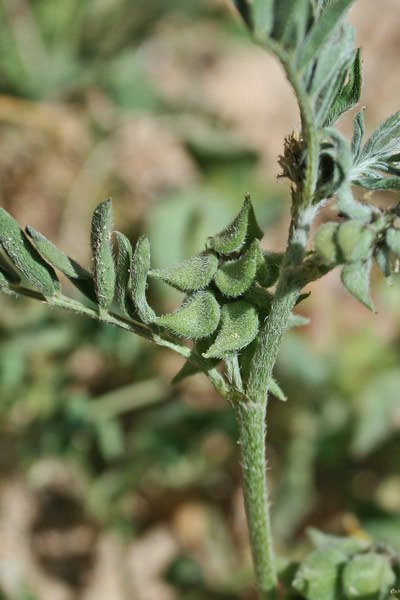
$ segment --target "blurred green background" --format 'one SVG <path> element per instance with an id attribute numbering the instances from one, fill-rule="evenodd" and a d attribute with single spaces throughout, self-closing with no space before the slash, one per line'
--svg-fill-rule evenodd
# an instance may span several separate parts
<path id="1" fill-rule="evenodd" d="M 102 198 L 113 196 L 116 227 L 134 240 L 145 230 L 150 236 L 155 267 L 170 266 L 203 248 L 205 238 L 226 224 L 239 208 L 245 192 L 250 191 L 265 235 L 264 248 L 282 250 L 288 225 L 288 186 L 276 180 L 283 137 L 300 124 L 295 102 L 279 67 L 248 39 L 226 0 L 60 0 L 0 0 L 0 203 L 22 224 L 29 223 L 82 263 L 89 265 L 89 223 L 92 210 Z M 236 425 L 231 411 L 199 375 L 174 388 L 167 383 L 181 366 L 181 360 L 123 332 L 25 300 L 0 297 L 0 596 L 2 600 L 251 600 L 255 598 L 242 499 Z M 311 524 L 337 534 L 353 534 L 388 541 L 400 552 L 400 281 L 389 289 L 376 273 L 373 293 L 379 314 L 372 315 L 343 291 L 335 273 L 311 286 L 312 295 L 300 308 L 312 324 L 287 335 L 275 372 L 289 400 L 285 405 L 271 398 L 269 413 L 269 472 L 277 550 L 298 557 L 306 550 L 305 528 Z M 370 128 L 399 108 L 400 82 L 390 75 L 396 70 L 400 44 L 398 0 L 362 0 L 350 14 L 364 48 L 366 120 Z M 158 311 L 169 311 L 179 300 L 165 285 L 150 288 L 151 300 Z M 348 132 L 350 120 L 344 118 L 343 130 Z M 394 195 L 380 200 L 396 202 Z"/>

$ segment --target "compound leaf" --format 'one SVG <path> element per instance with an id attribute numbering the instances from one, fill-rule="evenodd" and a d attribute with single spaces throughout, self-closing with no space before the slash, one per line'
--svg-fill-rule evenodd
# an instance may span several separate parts
<path id="1" fill-rule="evenodd" d="M 21 229 L 18 224 L 2 207 L 0 210 L 0 243 L 8 257 L 12 262 L 25 276 L 36 289 L 46 297 L 51 297 L 60 290 L 60 284 L 53 268 L 46 263 L 31 243 L 26 235 Z"/>
<path id="2" fill-rule="evenodd" d="M 221 307 L 221 327 L 214 342 L 204 355 L 205 358 L 223 358 L 228 355 L 240 350 L 252 342 L 256 336 L 258 331 L 259 323 L 257 312 L 253 306 L 243 301 L 238 301 L 231 304 L 226 304 Z"/>
<path id="3" fill-rule="evenodd" d="M 180 307 L 172 313 L 154 318 L 154 322 L 159 325 L 167 328 L 179 335 L 194 339 L 198 339 L 206 337 L 212 334 L 217 327 L 220 319 L 220 308 L 218 303 L 213 294 L 208 291 L 199 291 L 192 296 Z"/>
<path id="4" fill-rule="evenodd" d="M 196 291 L 206 287 L 210 283 L 217 271 L 218 267 L 218 259 L 213 253 L 207 252 L 202 252 L 174 267 L 149 271 L 149 275 L 153 277 L 164 281 L 174 287 L 182 291 Z"/>
<path id="5" fill-rule="evenodd" d="M 109 309 L 113 300 L 115 288 L 115 272 L 111 241 L 112 229 L 112 204 L 110 198 L 101 202 L 96 208 L 93 214 L 91 226 L 91 246 L 94 262 L 94 272 L 95 286 L 98 303 L 101 309 L 105 310 Z"/>

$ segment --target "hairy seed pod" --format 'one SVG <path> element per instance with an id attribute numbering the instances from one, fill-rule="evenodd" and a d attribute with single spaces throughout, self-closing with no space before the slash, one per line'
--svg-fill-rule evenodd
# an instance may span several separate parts
<path id="1" fill-rule="evenodd" d="M 400 256 L 400 230 L 392 228 L 391 228 L 387 231 L 386 236 L 386 242 L 389 248 L 398 256 Z"/>
<path id="2" fill-rule="evenodd" d="M 244 293 L 251 285 L 256 275 L 257 265 L 257 255 L 259 252 L 258 240 L 255 240 L 248 249 L 239 259 L 225 262 L 218 270 L 215 277 L 215 283 L 218 288 L 224 295 L 235 298 Z"/>
<path id="3" fill-rule="evenodd" d="M 140 319 L 145 323 L 153 321 L 156 316 L 154 310 L 148 305 L 146 297 L 147 280 L 151 265 L 150 248 L 150 244 L 146 235 L 142 235 L 138 239 L 132 261 L 131 280 L 132 284 L 131 295 L 135 308 Z"/>
<path id="4" fill-rule="evenodd" d="M 338 250 L 336 242 L 336 237 L 339 226 L 339 224 L 335 222 L 329 222 L 320 226 L 317 230 L 314 237 L 314 246 L 319 258 L 324 265 L 333 265 L 339 263 Z"/>
<path id="5" fill-rule="evenodd" d="M 198 254 L 174 267 L 154 270 L 150 271 L 149 276 L 159 279 L 180 290 L 185 292 L 196 291 L 206 287 L 210 283 L 218 269 L 218 259 L 216 255 L 207 251 Z"/>
<path id="6" fill-rule="evenodd" d="M 375 238 L 375 234 L 373 230 L 357 221 L 350 220 L 341 224 L 337 233 L 337 242 L 341 253 L 345 262 L 351 262 L 365 259 L 371 255 Z"/>
<path id="7" fill-rule="evenodd" d="M 250 243 L 255 239 L 262 239 L 263 233 L 257 222 L 251 201 L 250 196 L 246 195 L 244 203 L 239 213 L 231 223 L 222 231 L 209 239 L 210 247 L 219 254 L 228 255 L 241 249 L 245 242 Z"/>
<path id="8" fill-rule="evenodd" d="M 389 598 L 390 590 L 395 586 L 396 580 L 396 576 L 391 566 L 389 558 L 383 554 L 368 552 L 370 553 L 354 555 L 344 567 L 342 576 L 343 586 L 343 590 L 345 598 L 350 600 L 364 598 Z"/>
<path id="9" fill-rule="evenodd" d="M 198 339 L 207 337 L 213 333 L 217 327 L 220 319 L 220 308 L 218 303 L 213 294 L 208 291 L 199 291 L 187 299 L 182 306 L 172 313 L 155 318 L 154 322 L 159 325 L 167 328 L 179 335 L 193 339 Z"/>
<path id="10" fill-rule="evenodd" d="M 233 303 L 223 305 L 221 309 L 221 327 L 218 333 L 215 341 L 207 351 L 202 355 L 206 358 L 223 358 L 242 349 L 252 342 L 258 333 L 259 323 L 257 312 L 253 306 L 243 301 L 238 301 Z"/>

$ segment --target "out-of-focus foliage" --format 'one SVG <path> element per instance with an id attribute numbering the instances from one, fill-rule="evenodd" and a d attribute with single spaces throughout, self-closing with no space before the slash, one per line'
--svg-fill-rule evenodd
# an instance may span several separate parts
<path id="1" fill-rule="evenodd" d="M 236 426 L 230 409 L 221 403 L 199 376 L 173 388 L 167 383 L 182 363 L 126 333 L 69 315 L 43 310 L 39 303 L 0 298 L 0 520 L 3 554 L 0 564 L 0 594 L 7 600 L 49 600 L 99 597 L 107 589 L 107 600 L 118 600 L 128 593 L 139 600 L 151 589 L 158 599 L 252 599 L 252 579 L 241 500 Z M 0 201 L 22 224 L 26 221 L 77 258 L 87 260 L 88 221 L 96 203 L 113 194 L 117 228 L 133 240 L 146 231 L 151 241 L 154 268 L 170 267 L 202 250 L 202 240 L 221 229 L 240 207 L 244 193 L 250 191 L 261 225 L 278 251 L 284 246 L 286 188 L 272 181 L 277 170 L 263 148 L 273 144 L 274 122 L 263 129 L 257 122 L 249 135 L 232 107 L 247 97 L 251 113 L 253 95 L 244 78 L 258 59 L 257 48 L 248 60 L 250 43 L 220 2 L 201 0 L 186 2 L 103 0 L 52 2 L 45 0 L 0 0 Z M 306 551 L 304 529 L 308 524 L 336 533 L 383 540 L 400 552 L 399 403 L 399 285 L 395 274 L 393 289 L 372 291 L 380 314 L 375 317 L 341 293 L 333 278 L 315 285 L 306 309 L 312 325 L 289 332 L 276 372 L 289 402 L 284 405 L 271 399 L 269 436 L 274 524 L 279 548 L 301 559 Z M 158 280 L 149 290 L 154 307 L 166 313 L 176 304 L 177 293 Z M 230 75 L 229 52 L 234 53 L 236 87 L 234 94 L 220 74 Z M 223 111 L 218 97 L 218 82 L 230 95 L 223 97 Z M 105 588 L 103 572 L 109 573 L 115 587 Z M 281 133 L 288 134 L 298 115 Z M 271 78 L 269 95 L 276 94 Z"/>

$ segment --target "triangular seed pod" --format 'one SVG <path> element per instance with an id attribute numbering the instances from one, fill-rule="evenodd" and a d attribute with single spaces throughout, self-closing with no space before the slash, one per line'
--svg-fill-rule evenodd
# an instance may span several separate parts
<path id="1" fill-rule="evenodd" d="M 334 222 L 329 222 L 320 226 L 317 230 L 314 237 L 314 246 L 319 258 L 324 265 L 330 265 L 337 264 L 339 261 L 337 244 L 336 243 L 336 236 L 339 224 Z"/>
<path id="2" fill-rule="evenodd" d="M 39 254 L 17 223 L 2 207 L 0 210 L 0 243 L 6 253 L 12 262 L 25 276 L 36 289 L 46 297 L 51 297 L 56 293 L 60 291 L 60 284 L 53 268 L 47 264 Z"/>
<path id="3" fill-rule="evenodd" d="M 257 265 L 257 254 L 259 250 L 257 239 L 250 247 L 239 259 L 226 262 L 218 269 L 215 278 L 215 283 L 218 288 L 224 295 L 235 298 L 244 293 L 251 285 L 256 275 Z"/>
<path id="4" fill-rule="evenodd" d="M 220 319 L 220 308 L 213 294 L 208 291 L 200 291 L 192 296 L 180 307 L 173 313 L 154 318 L 154 323 L 167 328 L 179 335 L 194 339 L 198 339 L 206 337 L 212 334 L 217 327 Z"/>
<path id="5" fill-rule="evenodd" d="M 400 256 L 400 230 L 394 229 L 395 228 L 391 228 L 387 231 L 386 236 L 386 241 L 389 248 L 398 256 Z"/>
<path id="6" fill-rule="evenodd" d="M 366 261 L 358 261 L 350 263 L 344 266 L 341 275 L 342 282 L 351 295 L 362 303 L 370 310 L 374 313 L 374 307 L 370 297 L 369 286 L 370 288 L 370 273 L 372 260 L 370 259 Z"/>
<path id="7" fill-rule="evenodd" d="M 341 224 L 338 229 L 336 239 L 342 255 L 345 262 L 351 262 L 368 258 L 371 254 L 375 238 L 375 234 L 373 230 L 357 221 L 350 220 Z"/>
<path id="8" fill-rule="evenodd" d="M 222 231 L 209 239 L 209 243 L 211 248 L 220 254 L 227 255 L 239 250 L 244 244 L 247 238 L 248 243 L 256 239 L 262 239 L 263 233 L 257 223 L 251 201 L 249 195 L 246 195 L 244 203 L 239 213 L 231 223 Z"/>
<path id="9" fill-rule="evenodd" d="M 147 279 L 151 264 L 150 255 L 150 244 L 147 236 L 143 235 L 138 239 L 132 261 L 131 278 L 132 285 L 131 294 L 134 305 L 140 319 L 145 323 L 153 321 L 156 315 L 153 309 L 147 303 L 146 295 Z"/>
<path id="10" fill-rule="evenodd" d="M 171 268 L 159 269 L 150 271 L 149 275 L 155 278 L 159 279 L 180 290 L 186 292 L 199 290 L 206 287 L 212 280 L 218 268 L 218 259 L 215 254 L 208 252 L 202 252 L 176 266 Z"/>
<path id="11" fill-rule="evenodd" d="M 104 310 L 108 310 L 112 303 L 114 295 L 115 285 L 115 273 L 111 242 L 112 228 L 112 204 L 110 198 L 100 203 L 96 208 L 92 217 L 91 232 L 91 246 L 94 262 L 94 275 L 97 298 L 99 307 Z"/>
<path id="12" fill-rule="evenodd" d="M 257 334 L 259 325 L 258 317 L 255 308 L 246 302 L 242 301 L 238 301 L 231 304 L 226 304 L 222 306 L 221 313 L 221 327 L 215 341 L 203 356 L 206 358 L 219 358 L 221 359 L 230 354 L 238 351 L 250 344 Z"/>

